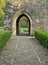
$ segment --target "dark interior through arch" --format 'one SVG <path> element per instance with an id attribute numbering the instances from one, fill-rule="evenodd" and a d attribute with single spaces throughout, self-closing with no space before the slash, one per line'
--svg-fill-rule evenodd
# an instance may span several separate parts
<path id="1" fill-rule="evenodd" d="M 30 35 L 30 20 L 25 14 L 21 14 L 17 19 L 16 24 L 16 35 L 24 35 Z M 28 30 L 28 34 L 20 33 L 22 34 L 20 34 L 19 29 L 19 27 L 20 23 L 19 25 L 20 20 L 24 15 L 28 20 L 29 25 L 28 23 L 29 27 Z"/>

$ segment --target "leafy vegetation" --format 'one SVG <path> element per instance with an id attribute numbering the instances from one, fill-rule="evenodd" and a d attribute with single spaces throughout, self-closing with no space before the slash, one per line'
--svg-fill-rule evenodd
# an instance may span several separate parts
<path id="1" fill-rule="evenodd" d="M 48 48 L 48 32 L 42 31 L 43 30 L 38 30 L 36 31 L 35 32 L 35 36 L 38 41 L 45 47 Z"/>
<path id="2" fill-rule="evenodd" d="M 21 32 L 28 32 L 28 28 L 20 28 Z"/>
<path id="3" fill-rule="evenodd" d="M 0 27 L 0 32 L 4 30 L 4 27 Z"/>
<path id="4" fill-rule="evenodd" d="M 2 48 L 10 38 L 11 34 L 11 31 L 7 30 L 3 30 L 5 31 L 0 31 L 0 48 Z"/>
<path id="5" fill-rule="evenodd" d="M 28 24 L 27 20 L 24 19 L 20 21 L 20 31 L 23 32 L 28 32 Z"/>
<path id="6" fill-rule="evenodd" d="M 4 18 L 4 14 L 5 14 L 4 10 L 6 6 L 6 3 L 9 1 L 7 0 L 0 0 L 0 26 L 3 26 Z"/>
<path id="7" fill-rule="evenodd" d="M 24 19 L 20 21 L 21 27 L 25 28 L 28 27 L 28 21 Z"/>
<path id="8" fill-rule="evenodd" d="M 3 27 L 4 25 L 4 24 L 3 20 L 0 20 L 0 27 Z"/>

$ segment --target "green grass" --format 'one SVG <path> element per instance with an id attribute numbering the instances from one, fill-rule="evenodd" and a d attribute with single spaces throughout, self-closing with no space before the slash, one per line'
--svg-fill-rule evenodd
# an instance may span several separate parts
<path id="1" fill-rule="evenodd" d="M 8 30 L 3 30 L 5 31 L 0 31 L 0 48 L 2 48 L 10 38 L 12 33 L 12 32 Z"/>
<path id="2" fill-rule="evenodd" d="M 36 39 L 40 42 L 40 44 L 47 48 L 48 48 L 48 32 L 40 30 L 36 30 L 38 31 L 35 31 L 35 35 Z"/>
<path id="3" fill-rule="evenodd" d="M 21 26 L 20 31 L 23 32 L 28 32 L 28 28 L 22 28 Z"/>

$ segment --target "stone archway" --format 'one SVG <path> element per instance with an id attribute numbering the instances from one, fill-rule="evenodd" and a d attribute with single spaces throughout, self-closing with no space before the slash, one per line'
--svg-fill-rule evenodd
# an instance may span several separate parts
<path id="1" fill-rule="evenodd" d="M 19 16 L 23 14 L 24 15 L 29 19 L 30 23 L 30 30 L 29 28 L 30 32 L 30 34 L 31 36 L 33 31 L 32 22 L 32 18 L 31 14 L 27 11 L 23 10 L 21 10 L 17 12 L 16 13 L 13 18 L 12 25 L 12 29 L 13 35 L 16 35 L 17 33 L 17 29 L 16 31 L 17 27 L 16 25 L 18 24 L 16 23 L 19 17 Z"/>
<path id="2" fill-rule="evenodd" d="M 30 35 L 30 21 L 28 17 L 24 14 L 22 14 L 17 18 L 16 25 L 16 34 L 19 35 Z M 27 17 L 25 18 L 29 21 L 26 22 L 28 22 L 27 26 L 28 24 L 28 33 L 26 32 L 22 33 L 24 32 L 20 33 L 20 19 L 23 17 Z"/>

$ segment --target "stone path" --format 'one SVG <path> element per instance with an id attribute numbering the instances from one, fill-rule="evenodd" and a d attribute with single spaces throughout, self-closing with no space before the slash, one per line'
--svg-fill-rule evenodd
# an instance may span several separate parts
<path id="1" fill-rule="evenodd" d="M 48 50 L 44 48 L 42 48 L 44 47 L 40 45 L 35 38 L 30 37 L 26 36 L 16 36 L 15 38 L 13 35 L 9 41 L 1 51 L 0 49 L 0 65 L 48 65 Z"/>

